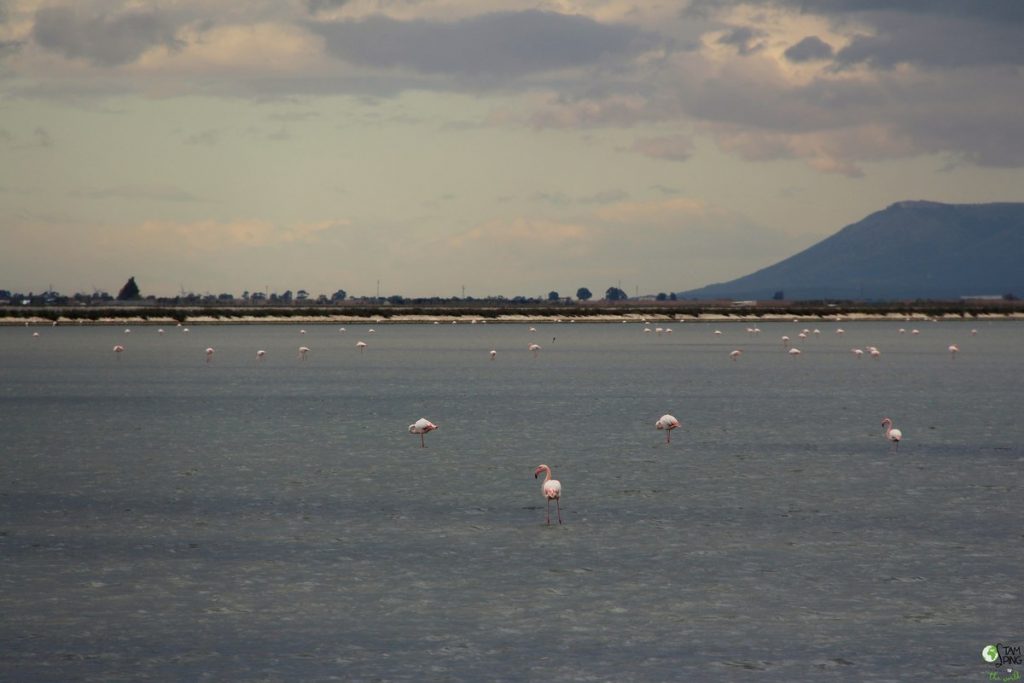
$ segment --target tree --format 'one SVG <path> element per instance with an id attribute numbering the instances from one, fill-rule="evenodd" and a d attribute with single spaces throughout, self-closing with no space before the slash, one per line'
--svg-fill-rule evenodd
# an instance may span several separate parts
<path id="1" fill-rule="evenodd" d="M 344 289 L 339 289 L 331 296 L 331 301 L 336 302 L 344 301 L 347 297 L 347 293 Z"/>
<path id="2" fill-rule="evenodd" d="M 548 301 L 558 301 L 560 298 L 559 293 L 556 291 L 551 291 L 548 295 Z"/>
<path id="3" fill-rule="evenodd" d="M 669 294 L 669 300 L 672 301 L 677 301 L 677 295 L 674 291 Z"/>
<path id="4" fill-rule="evenodd" d="M 667 300 L 668 296 L 665 292 L 661 292 L 656 295 L 656 301 L 663 302 Z"/>
<path id="5" fill-rule="evenodd" d="M 582 287 L 577 290 L 576 294 L 576 298 L 582 301 L 586 301 L 592 298 L 592 294 L 590 290 L 586 287 Z"/>
<path id="6" fill-rule="evenodd" d="M 605 298 L 609 301 L 619 301 L 628 299 L 628 295 L 621 289 L 616 287 L 609 287 L 606 291 Z"/>
<path id="7" fill-rule="evenodd" d="M 780 301 L 784 299 L 784 292 L 783 290 L 779 290 L 775 292 L 773 296 L 773 300 L 775 300 Z"/>
<path id="8" fill-rule="evenodd" d="M 131 276 L 115 298 L 120 301 L 135 300 L 140 298 L 140 291 L 135 281 L 134 276 Z"/>

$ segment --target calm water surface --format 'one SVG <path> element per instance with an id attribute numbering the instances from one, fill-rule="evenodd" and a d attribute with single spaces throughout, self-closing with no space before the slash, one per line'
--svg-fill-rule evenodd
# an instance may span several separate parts
<path id="1" fill-rule="evenodd" d="M 760 336 L 746 333 L 747 324 L 682 324 L 661 336 L 627 324 L 447 325 L 323 325 L 211 326 L 180 328 L 0 327 L 0 681 L 476 681 L 989 680 L 980 649 L 991 642 L 1024 644 L 1024 520 L 1020 473 L 1024 460 L 1024 325 L 1015 322 L 859 323 L 842 324 L 762 323 Z M 548 463 L 563 484 L 563 525 L 548 527 L 535 466 Z M 424 448 L 405 430 L 420 416 L 439 424 Z M 668 411 L 683 423 L 668 445 L 653 422 Z M 905 436 L 897 452 L 885 441 L 879 422 L 891 416 Z M 850 347 L 881 349 L 880 360 L 854 358 Z M 804 351 L 794 359 L 783 350 L 783 333 Z M 821 333 L 799 341 L 799 330 L 817 325 Z"/>

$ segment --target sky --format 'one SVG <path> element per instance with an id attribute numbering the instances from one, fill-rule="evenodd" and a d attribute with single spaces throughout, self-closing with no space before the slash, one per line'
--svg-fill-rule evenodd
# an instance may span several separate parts
<path id="1" fill-rule="evenodd" d="M 894 202 L 909 199 L 959 203 L 1024 200 L 1024 5 L 1020 0 L 650 0 L 216 0 L 0 0 L 0 290 L 114 293 L 133 275 L 144 295 L 299 291 L 356 296 L 572 296 L 583 286 L 599 295 L 614 285 L 631 295 L 681 291 L 738 277 L 783 259 Z"/>

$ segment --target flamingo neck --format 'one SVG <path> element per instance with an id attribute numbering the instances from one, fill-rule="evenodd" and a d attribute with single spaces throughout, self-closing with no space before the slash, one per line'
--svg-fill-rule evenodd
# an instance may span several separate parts
<path id="1" fill-rule="evenodd" d="M 544 482 L 550 481 L 552 477 L 552 476 L 550 468 L 546 467 L 544 468 L 545 476 Z"/>

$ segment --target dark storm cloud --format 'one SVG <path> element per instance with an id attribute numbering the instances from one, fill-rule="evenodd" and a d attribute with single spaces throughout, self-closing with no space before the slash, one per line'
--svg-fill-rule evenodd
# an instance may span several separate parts
<path id="1" fill-rule="evenodd" d="M 791 46 L 785 51 L 784 56 L 789 60 L 793 62 L 803 62 L 830 59 L 833 55 L 833 48 L 827 43 L 816 36 L 808 36 L 797 43 Z"/>
<path id="2" fill-rule="evenodd" d="M 949 68 L 1005 64 L 1014 65 L 1024 64 L 1024 25 L 1011 23 L 1000 24 L 969 17 L 920 16 L 886 11 L 874 19 L 877 33 L 871 36 L 858 36 L 836 54 L 836 62 L 841 65 L 863 63 L 882 68 L 890 68 L 902 62 L 933 68 Z"/>
<path id="3" fill-rule="evenodd" d="M 754 42 L 763 35 L 763 33 L 750 27 L 734 27 L 721 37 L 718 41 L 718 43 L 735 46 L 740 55 L 745 55 L 753 53 L 762 47 L 760 43 Z"/>
<path id="4" fill-rule="evenodd" d="M 386 68 L 400 67 L 425 74 L 447 75 L 462 79 L 511 79 L 554 70 L 598 64 L 605 58 L 635 55 L 653 46 L 656 40 L 654 36 L 632 26 L 600 23 L 586 17 L 538 11 L 485 14 L 450 23 L 430 21 L 401 21 L 381 16 L 355 21 L 310 24 L 310 28 L 324 37 L 329 51 L 333 56 L 356 65 Z"/>
<path id="5" fill-rule="evenodd" d="M 890 68 L 901 63 L 940 68 L 1003 64 L 1024 65 L 1024 1 L 1015 0 L 850 0 L 694 0 L 687 12 L 692 15 L 708 14 L 729 5 L 765 6 L 789 8 L 804 14 L 823 16 L 840 24 L 852 19 L 871 27 L 870 35 L 856 36 L 850 45 L 838 52 L 836 59 L 839 65 L 867 64 L 879 68 Z"/>
<path id="6" fill-rule="evenodd" d="M 349 3 L 349 0 L 305 0 L 305 4 L 308 10 L 312 14 L 316 14 L 324 11 L 328 11 L 340 8 Z"/>
<path id="7" fill-rule="evenodd" d="M 162 45 L 172 48 L 180 47 L 174 36 L 177 25 L 168 16 L 153 10 L 135 10 L 112 14 L 87 15 L 71 7 L 51 7 L 41 9 L 36 13 L 33 34 L 34 41 L 42 47 L 72 59 L 82 58 L 101 66 L 115 66 L 132 62 L 153 46 Z"/>

